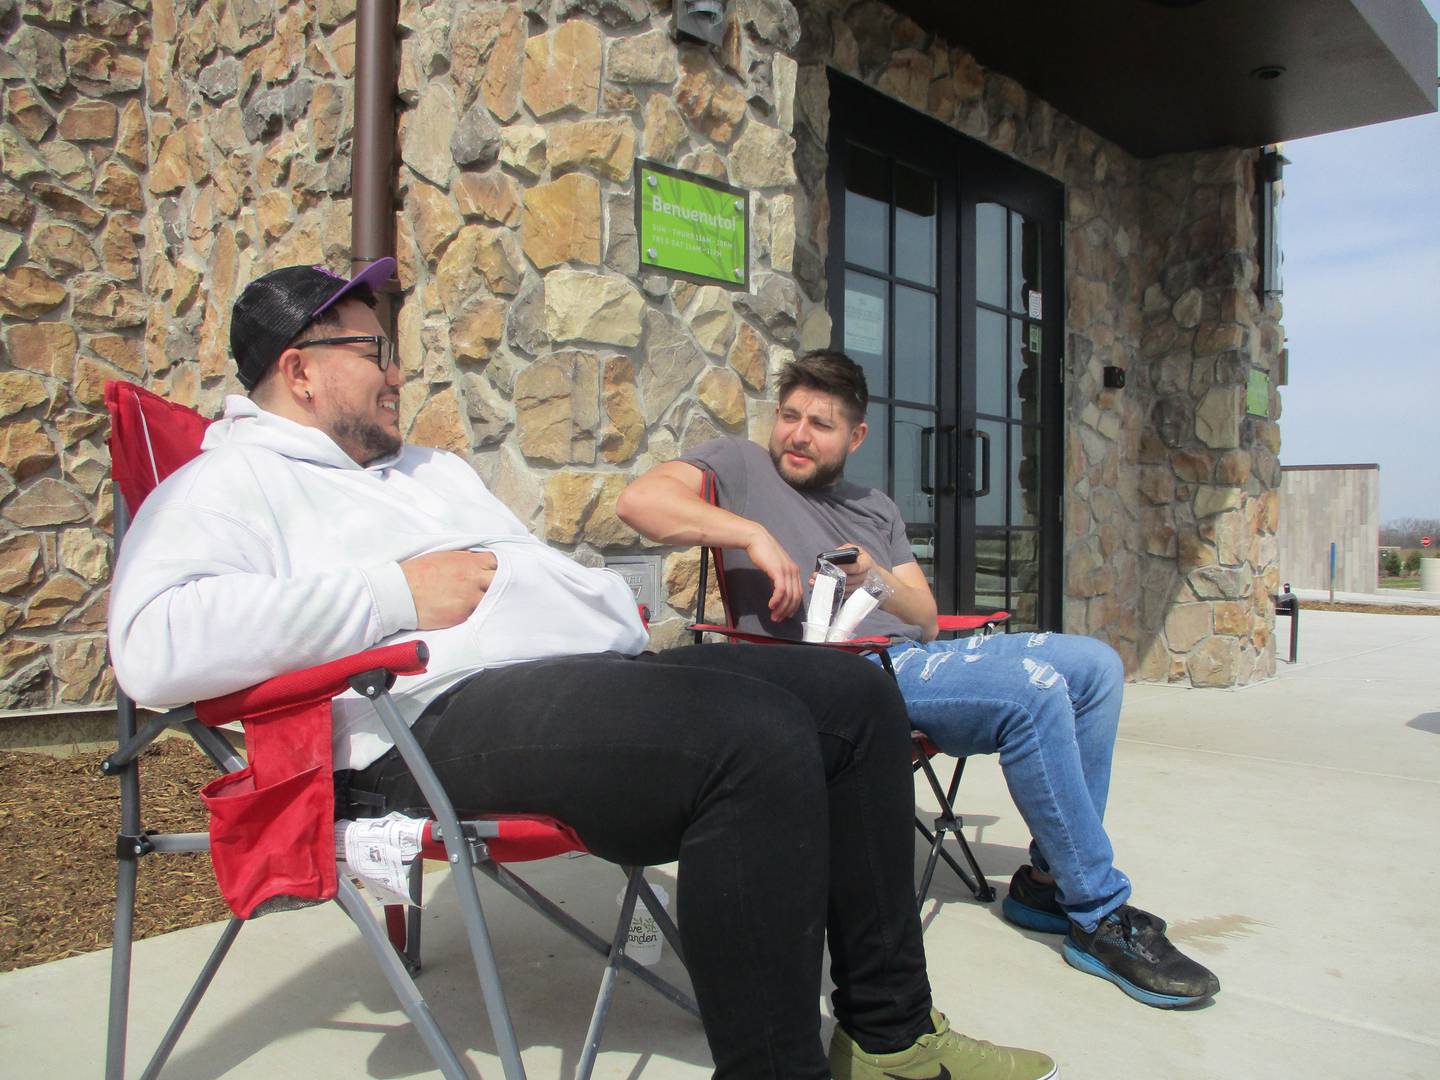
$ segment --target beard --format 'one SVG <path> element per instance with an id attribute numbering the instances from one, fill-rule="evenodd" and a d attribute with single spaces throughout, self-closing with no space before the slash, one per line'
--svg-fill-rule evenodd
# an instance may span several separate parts
<path id="1" fill-rule="evenodd" d="M 392 433 L 373 421 L 352 416 L 344 416 L 337 419 L 332 426 L 332 438 L 340 445 L 352 448 L 358 452 L 355 456 L 356 462 L 362 465 L 397 452 L 403 446 L 403 439 L 397 434 Z"/>
<path id="2" fill-rule="evenodd" d="M 839 461 L 827 465 L 812 458 L 815 468 L 808 476 L 795 476 L 790 474 L 783 463 L 784 451 L 772 448 L 770 454 L 777 471 L 783 480 L 798 491 L 815 491 L 832 486 L 843 474 L 846 459 L 843 455 Z"/>

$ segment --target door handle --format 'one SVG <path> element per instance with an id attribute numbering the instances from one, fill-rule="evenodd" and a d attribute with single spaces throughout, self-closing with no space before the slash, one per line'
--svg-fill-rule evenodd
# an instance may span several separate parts
<path id="1" fill-rule="evenodd" d="M 946 454 L 945 461 L 945 470 L 939 487 L 942 494 L 953 495 L 956 490 L 955 478 L 958 473 L 958 463 L 957 456 L 958 452 L 957 429 L 955 425 L 945 425 L 939 429 L 943 437 Z"/>
<path id="2" fill-rule="evenodd" d="M 967 437 L 976 438 L 980 441 L 981 459 L 980 474 L 982 478 L 981 485 L 970 492 L 970 497 L 978 499 L 990 495 L 991 461 L 991 440 L 989 435 L 986 431 L 976 428 L 966 433 Z"/>
<path id="3" fill-rule="evenodd" d="M 932 427 L 925 427 L 920 430 L 920 470 L 919 485 L 922 493 L 928 495 L 935 494 L 933 470 L 933 440 L 936 429 Z"/>

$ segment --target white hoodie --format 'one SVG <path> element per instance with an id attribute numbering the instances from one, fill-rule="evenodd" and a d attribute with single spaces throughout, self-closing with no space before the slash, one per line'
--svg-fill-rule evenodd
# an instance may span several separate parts
<path id="1" fill-rule="evenodd" d="M 111 657 L 121 686 L 142 705 L 167 706 L 219 696 L 276 676 L 376 646 L 419 638 L 431 650 L 428 673 L 400 679 L 395 688 L 401 713 L 412 723 L 440 692 L 478 670 L 549 657 L 613 651 L 634 655 L 646 648 L 647 639 L 629 586 L 613 571 L 583 567 L 531 536 L 462 459 L 443 451 L 407 446 L 394 455 L 360 467 L 324 433 L 264 411 L 246 397 L 226 398 L 224 418 L 208 428 L 201 455 L 171 476 L 148 497 L 130 528 L 115 570 L 109 619 Z M 432 552 L 485 549 L 499 559 L 494 581 L 475 611 L 458 627 L 418 632 L 415 606 L 399 562 Z M 363 768 L 391 746 L 371 705 L 351 692 L 335 704 L 335 767 Z"/>

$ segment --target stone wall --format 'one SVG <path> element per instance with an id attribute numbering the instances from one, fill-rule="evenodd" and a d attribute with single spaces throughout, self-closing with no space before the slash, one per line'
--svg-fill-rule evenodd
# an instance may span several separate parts
<path id="1" fill-rule="evenodd" d="M 614 500 L 629 477 L 716 433 L 767 436 L 773 373 L 799 349 L 829 344 L 823 271 L 829 218 L 823 184 L 828 64 L 1067 184 L 1067 374 L 1066 629 L 1102 635 L 1148 677 L 1217 682 L 1224 664 L 1189 655 L 1212 646 L 1171 631 L 1165 616 L 1173 600 L 1205 608 L 1211 629 L 1234 643 L 1231 681 L 1269 670 L 1261 590 L 1236 583 L 1266 575 L 1274 424 L 1239 423 L 1234 446 L 1213 445 L 1191 424 L 1155 459 L 1159 414 L 1229 398 L 1243 364 L 1268 366 L 1278 346 L 1277 316 L 1242 299 L 1255 256 L 1245 153 L 1142 163 L 875 0 L 736 0 L 724 48 L 674 43 L 668 0 L 401 0 L 395 333 L 407 379 L 401 407 L 409 438 L 462 453 L 528 525 L 588 563 L 610 552 L 649 550 L 614 517 Z M 0 710 L 105 700 L 112 693 L 102 662 L 109 509 L 99 383 L 128 376 L 212 415 L 236 385 L 227 351 L 229 306 L 239 285 L 274 266 L 311 261 L 348 269 L 355 26 L 352 0 L 0 1 L 5 52 L 0 194 L 0 455 L 0 619 Z M 640 272 L 633 218 L 632 164 L 641 155 L 752 188 L 752 291 L 697 286 Z M 654 627 L 658 644 L 675 640 L 694 599 L 694 552 L 666 553 L 665 578 L 673 599 Z M 1100 371 L 1110 363 L 1133 370 L 1131 390 L 1104 391 Z M 1155 346 L 1165 311 L 1187 343 Z M 1191 350 L 1183 395 L 1173 384 L 1183 350 Z M 1203 431 L 1225 426 L 1212 403 Z M 1172 223 L 1157 192 L 1182 209 Z"/>
<path id="2" fill-rule="evenodd" d="M 1278 301 L 1260 303 L 1256 211 L 1256 151 L 1219 151 L 1153 160 L 1144 169 L 1144 359 L 1137 378 L 1150 411 L 1139 446 L 1142 531 L 1146 544 L 1141 561 L 1142 625 L 1150 644 L 1142 657 L 1142 677 L 1205 686 L 1231 686 L 1274 674 L 1272 595 L 1278 591 L 1279 398 L 1273 383 L 1283 338 Z M 1246 386 L 1253 368 L 1264 372 L 1270 387 L 1265 415 L 1246 415 Z"/>
<path id="3" fill-rule="evenodd" d="M 101 386 L 105 377 L 140 377 L 145 371 L 141 334 L 147 316 L 140 257 L 147 233 L 146 173 L 150 157 L 142 87 L 153 30 L 150 15 L 129 5 L 101 0 L 34 0 L 0 3 L 0 71 L 4 100 L 0 132 L 0 464 L 0 709 L 42 708 L 108 700 L 114 695 L 103 653 L 111 505 Z"/>
<path id="4" fill-rule="evenodd" d="M 798 332 L 799 292 L 790 274 L 794 237 L 791 121 L 795 63 L 777 49 L 794 44 L 794 23 L 768 21 L 764 4 L 738 18 L 720 52 L 671 40 L 668 5 L 634 0 L 560 0 L 529 4 L 402 4 L 400 256 L 405 299 L 398 321 L 398 346 L 409 378 L 401 408 L 412 438 L 466 453 L 497 493 L 530 527 L 583 561 L 597 564 L 607 552 L 647 549 L 614 514 L 615 499 L 631 476 L 717 434 L 752 434 L 764 421 L 770 373 L 790 358 Z M 634 225 L 633 164 L 638 155 L 751 188 L 751 294 L 642 273 Z M 695 552 L 669 553 L 663 573 L 675 607 L 658 613 L 651 630 L 658 644 L 673 642 L 693 609 Z"/>
<path id="5" fill-rule="evenodd" d="M 765 424 L 761 396 L 797 337 L 798 293 L 788 273 L 793 236 L 791 122 L 795 66 L 776 46 L 794 44 L 794 13 L 784 4 L 738 15 L 722 53 L 671 41 L 669 3 L 640 0 L 529 0 L 525 3 L 405 0 L 399 5 L 400 97 L 396 246 L 402 291 L 395 308 L 396 337 L 407 378 L 402 414 L 411 439 L 463 453 L 528 524 L 584 561 L 599 562 L 602 551 L 641 546 L 612 512 L 627 477 L 705 438 Z M 5 631 L 0 710 L 107 700 L 113 692 L 102 664 L 110 508 L 100 387 L 105 378 L 134 378 L 211 416 L 237 388 L 227 350 L 229 306 L 239 285 L 275 266 L 316 261 L 348 269 L 355 26 L 352 0 L 154 0 L 147 4 L 0 1 L 5 39 L 0 337 L 4 341 L 0 577 Z M 630 175 L 637 154 L 752 187 L 752 296 L 639 274 Z M 693 553 L 671 556 L 666 577 L 682 595 L 693 578 Z M 673 612 L 655 628 L 659 642 L 675 640 L 683 620 Z"/>

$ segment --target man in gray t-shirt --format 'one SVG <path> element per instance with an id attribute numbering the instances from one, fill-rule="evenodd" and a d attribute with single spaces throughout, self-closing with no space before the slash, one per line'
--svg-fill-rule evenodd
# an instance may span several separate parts
<path id="1" fill-rule="evenodd" d="M 740 516 L 763 523 L 793 561 L 808 573 L 818 554 L 846 544 L 858 545 L 887 570 L 915 562 L 898 508 L 885 493 L 841 479 L 823 489 L 798 491 L 782 478 L 764 447 L 743 439 L 717 439 L 701 445 L 678 459 L 715 475 L 718 504 Z M 773 588 L 769 577 L 756 567 L 744 550 L 730 550 L 725 554 L 725 577 L 736 622 L 739 628 L 799 640 L 803 610 L 786 619 L 774 620 L 767 606 Z M 905 622 L 881 608 L 862 621 L 857 634 L 921 638 L 922 628 Z"/>
<path id="2" fill-rule="evenodd" d="M 1009 920 L 1030 929 L 1067 934 L 1062 953 L 1071 966 L 1111 981 L 1134 999 L 1160 1008 L 1192 1004 L 1219 992 L 1215 975 L 1177 950 L 1165 936 L 1165 921 L 1128 904 L 1132 883 L 1117 867 L 1103 821 L 1123 690 L 1123 666 L 1112 648 L 1091 638 L 1050 633 L 996 635 L 937 642 L 937 608 L 927 580 L 910 552 L 900 511 L 885 494 L 843 480 L 845 462 L 867 437 L 864 372 L 842 353 L 817 351 L 790 364 L 779 378 L 779 402 L 768 450 L 740 439 L 714 440 L 649 471 L 626 488 L 616 508 L 623 520 L 653 541 L 724 548 L 732 617 L 744 628 L 800 638 L 799 615 L 816 554 L 850 544 L 860 548 L 857 559 L 845 567 L 847 592 L 875 572 L 894 592 L 861 627 L 862 634 L 896 634 L 908 639 L 889 648 L 890 658 L 912 722 L 948 754 L 998 753 L 1011 794 L 1033 837 L 1030 864 L 1016 871 L 1002 909 Z M 716 475 L 718 506 L 702 497 L 705 472 Z"/>

